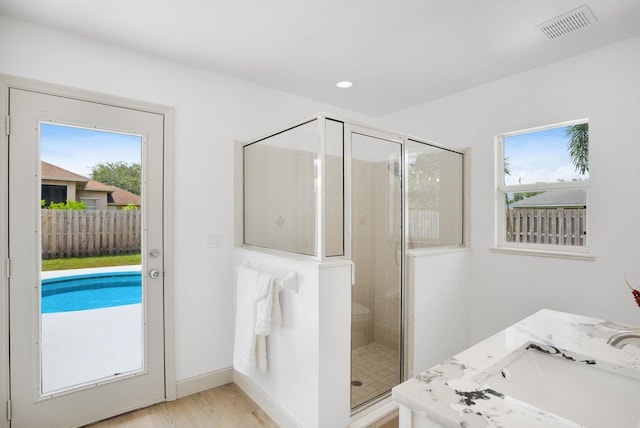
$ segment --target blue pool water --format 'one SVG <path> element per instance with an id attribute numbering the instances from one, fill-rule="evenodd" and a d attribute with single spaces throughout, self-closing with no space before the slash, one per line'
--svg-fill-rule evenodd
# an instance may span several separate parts
<path id="1" fill-rule="evenodd" d="M 41 312 L 46 313 L 76 311 L 140 303 L 142 298 L 141 281 L 141 272 L 112 272 L 80 275 L 43 279 L 42 286 Z"/>

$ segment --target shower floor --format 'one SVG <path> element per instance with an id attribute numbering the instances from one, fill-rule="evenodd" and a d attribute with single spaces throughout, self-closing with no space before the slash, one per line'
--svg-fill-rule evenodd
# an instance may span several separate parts
<path id="1" fill-rule="evenodd" d="M 394 386 L 400 383 L 400 374 L 398 354 L 398 350 L 376 342 L 372 342 L 352 350 L 351 397 L 351 407 L 352 409 L 370 400 L 387 392 Z"/>

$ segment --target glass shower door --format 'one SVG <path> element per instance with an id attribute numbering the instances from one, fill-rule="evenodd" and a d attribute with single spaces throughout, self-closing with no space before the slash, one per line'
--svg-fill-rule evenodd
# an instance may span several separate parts
<path id="1" fill-rule="evenodd" d="M 351 132 L 351 257 L 355 266 L 355 282 L 352 289 L 351 409 L 353 410 L 365 406 L 378 398 L 388 394 L 392 387 L 401 382 L 402 370 L 401 290 L 402 266 L 402 144 L 400 140 L 366 132 Z"/>

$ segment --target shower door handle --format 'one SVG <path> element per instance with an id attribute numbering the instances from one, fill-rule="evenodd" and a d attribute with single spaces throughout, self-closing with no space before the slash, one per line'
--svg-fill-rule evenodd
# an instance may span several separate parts
<path id="1" fill-rule="evenodd" d="M 149 277 L 152 278 L 156 278 L 160 276 L 160 271 L 157 269 L 151 269 L 149 272 Z"/>

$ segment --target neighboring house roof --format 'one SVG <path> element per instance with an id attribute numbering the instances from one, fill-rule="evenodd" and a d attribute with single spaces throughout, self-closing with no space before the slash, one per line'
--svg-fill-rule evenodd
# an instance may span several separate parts
<path id="1" fill-rule="evenodd" d="M 86 182 L 90 179 L 80 175 L 41 160 L 41 174 L 43 179 L 55 180 L 64 181 L 71 181 Z"/>
<path id="2" fill-rule="evenodd" d="M 544 192 L 516 202 L 510 205 L 513 208 L 552 207 L 586 207 L 587 203 L 586 198 L 586 189 L 558 189 Z"/>
<path id="3" fill-rule="evenodd" d="M 102 191 L 111 192 L 116 188 L 115 186 L 107 185 L 98 181 L 92 179 L 88 179 L 88 180 L 85 186 L 84 185 L 84 190 L 89 191 Z"/>
<path id="4" fill-rule="evenodd" d="M 78 186 L 81 191 L 88 191 L 107 192 L 107 205 L 125 206 L 131 204 L 141 206 L 141 197 L 126 190 L 85 177 L 41 160 L 41 173 L 43 179 L 62 181 L 74 181 L 79 182 Z"/>
<path id="5" fill-rule="evenodd" d="M 108 204 L 111 205 L 125 206 L 131 204 L 138 206 L 141 206 L 141 196 L 135 194 L 123 189 L 111 185 L 112 191 L 108 198 Z"/>

